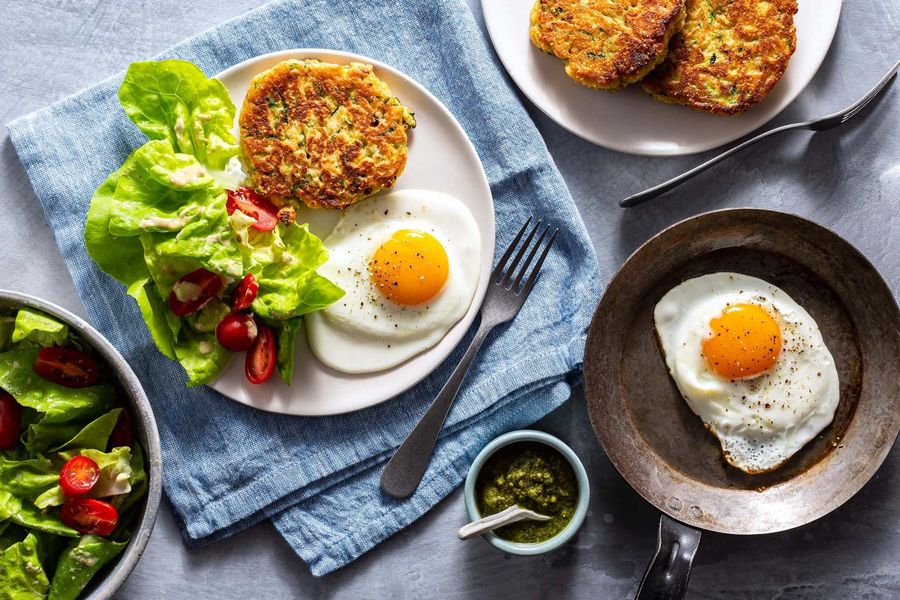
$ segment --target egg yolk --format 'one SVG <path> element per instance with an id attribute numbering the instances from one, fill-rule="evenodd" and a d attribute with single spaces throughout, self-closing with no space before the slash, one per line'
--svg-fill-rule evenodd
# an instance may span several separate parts
<path id="1" fill-rule="evenodd" d="M 448 258 L 445 250 L 437 239 L 425 232 L 407 229 L 397 231 L 376 250 L 369 264 L 370 279 L 376 288 L 391 301 L 403 305 L 417 305 L 429 301 L 439 293 L 447 280 L 449 269 Z"/>
<path id="2" fill-rule="evenodd" d="M 780 352 L 782 345 L 781 331 L 777 321 L 764 309 L 754 304 L 736 304 L 726 307 L 720 315 L 709 322 L 713 334 L 702 341 L 702 353 L 708 365 L 713 372 L 730 379 L 736 379 L 753 377 L 766 371 L 773 366 Z"/>

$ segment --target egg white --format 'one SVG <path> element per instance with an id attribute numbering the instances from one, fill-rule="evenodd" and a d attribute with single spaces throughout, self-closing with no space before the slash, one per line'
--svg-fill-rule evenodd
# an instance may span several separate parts
<path id="1" fill-rule="evenodd" d="M 334 369 L 349 373 L 363 373 L 383 370 L 397 365 L 437 344 L 466 313 L 474 297 L 479 279 L 481 244 L 478 226 L 470 212 L 458 199 L 445 194 L 427 191 L 403 190 L 371 198 L 347 209 L 324 242 L 329 252 L 329 260 L 317 271 L 345 290 L 345 296 L 325 310 L 306 316 L 306 328 L 310 347 L 319 360 Z M 430 234 L 440 242 L 448 256 L 449 270 L 447 280 L 439 293 L 429 301 L 416 306 L 406 306 L 392 302 L 373 285 L 369 276 L 368 265 L 377 248 L 397 230 L 412 229 Z"/>
<path id="2" fill-rule="evenodd" d="M 776 469 L 832 422 L 839 400 L 839 381 L 834 361 L 813 318 L 781 289 L 760 279 L 740 274 L 723 272 L 705 275 L 688 280 L 670 290 L 657 304 L 654 310 L 655 326 L 670 374 L 690 408 L 719 439 L 726 458 L 732 465 L 749 473 L 767 472 Z M 756 377 L 731 380 L 712 371 L 702 355 L 702 341 L 712 335 L 710 321 L 722 314 L 724 307 L 740 303 L 755 304 L 765 309 L 780 324 L 782 348 L 772 368 Z"/>

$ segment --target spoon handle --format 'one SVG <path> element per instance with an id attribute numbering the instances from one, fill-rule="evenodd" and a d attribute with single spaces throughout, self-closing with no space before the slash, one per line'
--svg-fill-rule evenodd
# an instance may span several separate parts
<path id="1" fill-rule="evenodd" d="M 457 535 L 459 539 L 464 540 L 511 523 L 517 522 L 525 519 L 542 520 L 549 520 L 550 517 L 539 515 L 530 510 L 521 508 L 516 504 L 502 511 L 467 524 L 460 528 Z"/>

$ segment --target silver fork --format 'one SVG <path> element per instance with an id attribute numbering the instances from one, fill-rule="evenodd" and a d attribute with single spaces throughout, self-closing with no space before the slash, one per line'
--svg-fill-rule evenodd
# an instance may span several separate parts
<path id="1" fill-rule="evenodd" d="M 485 298 L 480 311 L 480 324 L 465 354 L 425 414 L 385 467 L 381 479 L 381 488 L 386 494 L 399 499 L 408 497 L 416 490 L 429 462 L 440 430 L 474 357 L 490 332 L 497 326 L 513 319 L 521 308 L 533 287 L 543 263 L 552 246 L 559 230 L 555 228 L 545 243 L 550 227 L 544 226 L 535 244 L 531 244 L 542 224 L 540 220 L 535 223 L 510 264 L 510 258 L 528 230 L 532 220 L 530 217 L 525 223 L 503 255 L 493 271 Z M 542 246 L 542 251 L 529 275 L 525 276 Z"/>
<path id="2" fill-rule="evenodd" d="M 762 133 L 732 148 L 680 175 L 646 190 L 628 197 L 620 202 L 620 207 L 633 207 L 665 193 L 728 157 L 753 144 L 772 135 L 789 130 L 804 129 L 819 131 L 830 129 L 841 125 L 856 115 L 879 95 L 896 74 L 900 65 L 900 60 L 892 68 L 873 88 L 857 101 L 843 110 L 815 119 L 797 123 L 787 124 Z"/>

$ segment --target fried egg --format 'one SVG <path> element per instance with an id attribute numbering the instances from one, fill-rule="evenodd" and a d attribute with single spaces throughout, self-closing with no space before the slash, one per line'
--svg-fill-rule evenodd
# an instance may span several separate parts
<path id="1" fill-rule="evenodd" d="M 654 307 L 654 324 L 670 375 L 690 408 L 719 440 L 726 460 L 732 465 L 748 473 L 761 473 L 776 469 L 830 424 L 839 402 L 839 381 L 834 361 L 813 318 L 781 289 L 760 279 L 736 273 L 720 272 L 690 279 L 671 289 Z"/>
<path id="2" fill-rule="evenodd" d="M 308 342 L 317 358 L 330 367 L 346 373 L 363 373 L 383 370 L 397 365 L 437 344 L 466 313 L 473 300 L 479 279 L 481 244 L 478 226 L 469 210 L 455 197 L 436 192 L 404 190 L 369 199 L 346 209 L 324 242 L 329 252 L 329 261 L 317 271 L 345 290 L 345 297 L 323 310 L 307 316 L 306 323 Z"/>

